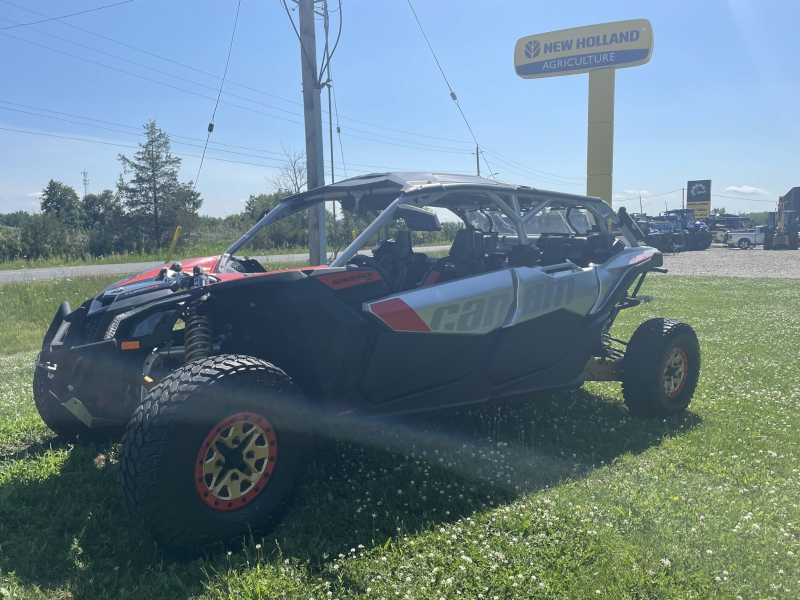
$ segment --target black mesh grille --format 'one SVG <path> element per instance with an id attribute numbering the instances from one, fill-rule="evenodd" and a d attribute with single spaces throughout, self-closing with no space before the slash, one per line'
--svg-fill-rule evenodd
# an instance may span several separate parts
<path id="1" fill-rule="evenodd" d="M 98 330 L 102 316 L 102 315 L 87 319 L 86 332 L 86 343 L 88 344 L 94 342 L 98 332 Z"/>

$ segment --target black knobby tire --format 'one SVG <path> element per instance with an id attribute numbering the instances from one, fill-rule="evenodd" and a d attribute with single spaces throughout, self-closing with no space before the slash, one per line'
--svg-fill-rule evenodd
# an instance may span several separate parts
<path id="1" fill-rule="evenodd" d="M 123 437 L 118 480 L 123 503 L 128 516 L 142 533 L 156 542 L 159 547 L 176 554 L 192 555 L 216 543 L 224 544 L 248 534 L 264 534 L 276 524 L 285 509 L 310 449 L 310 436 L 306 433 L 307 415 L 306 403 L 299 390 L 285 373 L 271 364 L 252 357 L 237 355 L 221 355 L 192 362 L 174 371 L 155 386 L 135 412 Z M 213 434 L 216 427 L 232 415 L 264 415 L 272 427 L 277 445 L 277 455 L 268 480 L 248 503 L 227 511 L 212 507 L 201 494 L 195 471 L 199 452 Z"/>
<path id="2" fill-rule="evenodd" d="M 40 416 L 46 425 L 59 437 L 66 440 L 93 443 L 107 441 L 121 435 L 121 429 L 117 427 L 89 428 L 66 409 L 54 395 L 50 393 L 51 386 L 47 369 L 37 365 L 34 372 L 33 385 L 34 402 Z"/>
<path id="3" fill-rule="evenodd" d="M 680 412 L 686 409 L 690 403 L 698 382 L 701 363 L 701 353 L 697 337 L 691 326 L 675 319 L 655 318 L 642 323 L 637 329 L 628 344 L 622 366 L 622 388 L 624 400 L 630 411 L 639 416 L 664 416 Z M 682 371 L 668 365 L 668 361 L 685 364 Z M 678 379 L 675 374 L 685 374 Z"/>

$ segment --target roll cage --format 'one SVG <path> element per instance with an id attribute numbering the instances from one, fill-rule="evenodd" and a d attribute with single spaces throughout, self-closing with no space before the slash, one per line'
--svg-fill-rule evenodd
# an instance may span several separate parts
<path id="1" fill-rule="evenodd" d="M 468 211 L 479 211 L 498 224 L 490 215 L 505 217 L 512 229 L 502 236 L 504 243 L 528 245 L 538 236 L 530 227 L 536 217 L 548 210 L 563 210 L 566 215 L 565 221 L 574 235 L 581 235 L 568 218 L 572 209 L 584 209 L 589 217 L 592 233 L 614 233 L 621 236 L 629 247 L 638 247 L 639 243 L 628 219 L 621 219 L 606 202 L 599 198 L 548 191 L 473 177 L 435 174 L 392 174 L 370 175 L 351 179 L 289 197 L 267 214 L 236 242 L 222 254 L 216 270 L 224 269 L 229 259 L 263 228 L 323 202 L 340 201 L 342 208 L 364 216 L 371 210 L 380 214 L 330 263 L 330 267 L 342 267 L 362 249 L 370 239 L 393 221 L 399 208 L 405 206 L 420 208 L 436 207 L 448 209 L 461 218 L 467 228 L 475 229 L 468 216 Z"/>

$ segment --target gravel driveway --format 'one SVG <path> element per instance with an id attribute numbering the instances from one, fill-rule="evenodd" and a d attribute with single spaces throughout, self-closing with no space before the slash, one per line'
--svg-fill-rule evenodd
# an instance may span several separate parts
<path id="1" fill-rule="evenodd" d="M 721 248 L 713 248 L 703 251 L 694 251 L 664 255 L 664 265 L 669 271 L 669 275 L 690 275 L 781 278 L 800 278 L 800 251 L 781 250 L 765 251 L 760 248 L 748 250 Z"/>

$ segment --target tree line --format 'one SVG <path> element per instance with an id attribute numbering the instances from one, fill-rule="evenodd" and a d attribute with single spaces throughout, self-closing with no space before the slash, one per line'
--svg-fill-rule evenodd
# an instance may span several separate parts
<path id="1" fill-rule="evenodd" d="M 178 223 L 190 232 L 197 227 L 202 200 L 192 182 L 179 182 L 178 174 L 182 160 L 171 153 L 169 137 L 152 120 L 143 126 L 146 138 L 132 158 L 117 155 L 123 169 L 115 190 L 105 190 L 98 194 L 87 194 L 81 199 L 73 187 L 51 179 L 40 194 L 40 212 L 32 214 L 22 211 L 0 215 L 0 259 L 67 257 L 80 258 L 112 254 L 153 252 L 165 247 Z"/>
<path id="2" fill-rule="evenodd" d="M 168 246 L 177 226 L 182 228 L 179 249 L 181 253 L 202 252 L 208 254 L 220 252 L 244 233 L 267 211 L 274 207 L 284 198 L 305 188 L 305 157 L 286 151 L 287 159 L 276 176 L 268 180 L 277 191 L 249 196 L 241 213 L 219 218 L 198 215 L 203 201 L 193 182 L 179 182 L 180 158 L 172 155 L 169 136 L 152 121 L 144 125 L 146 140 L 132 157 L 117 155 L 122 169 L 115 189 L 80 197 L 72 186 L 51 179 L 41 192 L 39 213 L 20 211 L 0 215 L 0 261 L 62 257 L 83 259 L 120 254 L 159 254 Z M 263 229 L 247 247 L 251 250 L 274 251 L 304 249 L 307 245 L 307 217 L 305 211 Z M 352 239 L 352 231 L 361 232 L 369 221 L 349 213 L 333 215 L 329 212 L 327 221 L 329 249 L 344 248 Z M 430 244 L 451 242 L 460 225 L 444 222 L 442 232 L 413 232 L 415 244 Z"/>

